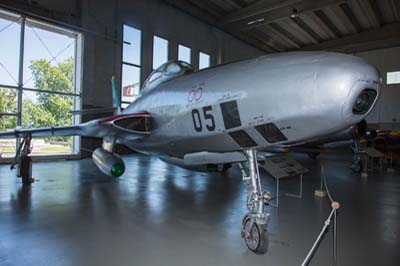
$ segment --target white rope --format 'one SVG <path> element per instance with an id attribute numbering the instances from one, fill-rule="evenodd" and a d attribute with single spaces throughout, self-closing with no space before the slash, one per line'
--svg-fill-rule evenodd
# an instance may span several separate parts
<path id="1" fill-rule="evenodd" d="M 332 204 L 334 201 L 332 197 L 328 188 L 328 186 L 326 180 L 325 169 L 324 162 L 322 162 L 323 176 L 323 180 L 325 189 L 327 193 L 329 199 Z"/>
<path id="2" fill-rule="evenodd" d="M 323 180 L 323 183 L 329 199 L 330 200 L 332 209 L 326 221 L 325 222 L 323 227 L 314 243 L 311 248 L 306 257 L 303 261 L 301 265 L 302 266 L 308 265 L 308 264 L 320 242 L 321 242 L 325 233 L 331 222 L 333 216 L 334 218 L 334 245 L 333 250 L 334 248 L 333 261 L 333 265 L 336 266 L 337 262 L 337 235 L 336 224 L 337 210 L 339 209 L 340 205 L 337 201 L 334 201 L 329 191 L 328 186 L 326 180 L 324 163 L 322 163 L 321 175 Z"/>

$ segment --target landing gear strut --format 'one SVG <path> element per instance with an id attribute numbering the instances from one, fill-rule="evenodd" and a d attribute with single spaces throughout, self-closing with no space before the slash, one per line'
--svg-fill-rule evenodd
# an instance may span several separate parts
<path id="1" fill-rule="evenodd" d="M 246 150 L 245 153 L 249 166 L 249 173 L 248 175 L 241 164 L 239 164 L 242 173 L 243 179 L 248 188 L 247 207 L 249 211 L 245 216 L 242 223 L 241 235 L 244 239 L 247 246 L 251 251 L 257 254 L 265 254 L 268 249 L 268 234 L 267 227 L 269 219 L 269 215 L 265 210 L 265 205 L 269 203 L 270 199 L 270 193 L 262 190 L 258 168 L 257 157 L 256 150 Z"/>
<path id="2" fill-rule="evenodd" d="M 353 141 L 353 146 L 354 144 L 353 151 L 354 155 L 353 156 L 353 161 L 351 167 L 352 171 L 356 173 L 361 173 L 363 165 L 362 166 L 362 161 L 360 155 L 360 150 L 359 139 L 357 138 L 356 137 Z"/>
<path id="3" fill-rule="evenodd" d="M 18 150 L 12 163 L 10 169 L 13 170 L 16 166 L 17 168 L 17 176 L 22 178 L 23 185 L 24 184 L 30 184 L 34 182 L 34 180 L 32 177 L 32 161 L 30 157 L 29 158 L 29 154 L 31 151 L 31 143 L 32 137 L 28 133 L 19 143 L 19 145 Z"/>

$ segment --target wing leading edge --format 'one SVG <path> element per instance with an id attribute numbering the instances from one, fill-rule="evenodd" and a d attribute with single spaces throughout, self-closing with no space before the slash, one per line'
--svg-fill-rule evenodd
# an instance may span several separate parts
<path id="1" fill-rule="evenodd" d="M 133 135 L 139 137 L 150 134 L 152 127 L 152 116 L 146 112 L 133 114 L 123 114 L 100 119 L 93 120 L 88 122 L 73 126 L 48 127 L 44 128 L 22 129 L 16 129 L 12 131 L 8 131 L 0 132 L 0 139 L 13 138 L 23 138 L 29 135 L 33 137 L 68 136 L 82 136 L 100 138 L 108 136 L 129 135 Z"/>

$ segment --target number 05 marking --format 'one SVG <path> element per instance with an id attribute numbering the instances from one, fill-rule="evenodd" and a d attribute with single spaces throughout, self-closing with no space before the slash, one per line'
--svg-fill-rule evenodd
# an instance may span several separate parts
<path id="1" fill-rule="evenodd" d="M 214 131 L 216 127 L 215 123 L 215 119 L 212 113 L 212 106 L 206 106 L 202 108 L 203 112 L 204 119 L 205 125 L 208 131 Z M 193 124 L 196 131 L 199 132 L 203 131 L 203 128 L 202 121 L 200 113 L 198 109 L 194 109 L 193 108 L 192 113 Z"/>

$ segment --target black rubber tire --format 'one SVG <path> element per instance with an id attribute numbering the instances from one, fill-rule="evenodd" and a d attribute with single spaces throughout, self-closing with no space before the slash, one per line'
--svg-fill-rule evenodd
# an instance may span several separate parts
<path id="1" fill-rule="evenodd" d="M 354 173 L 361 173 L 363 168 L 363 165 L 361 160 L 357 162 L 352 164 L 351 168 Z"/>
<path id="2" fill-rule="evenodd" d="M 311 159 L 315 159 L 321 154 L 317 152 L 310 152 L 306 154 L 309 155 L 307 156 Z"/>
<path id="3" fill-rule="evenodd" d="M 244 239 L 246 244 L 249 250 L 256 254 L 261 255 L 266 253 L 268 249 L 269 245 L 269 237 L 268 232 L 265 227 L 265 225 L 260 225 L 255 222 L 252 229 L 252 233 L 255 233 L 257 238 L 257 245 L 253 247 L 249 242 L 249 238 L 248 240 L 245 236 Z M 249 216 L 246 216 L 243 221 L 243 228 L 245 228 L 250 221 L 251 220 Z"/>

